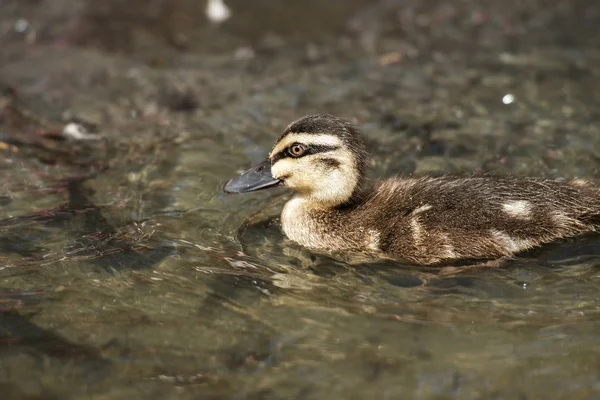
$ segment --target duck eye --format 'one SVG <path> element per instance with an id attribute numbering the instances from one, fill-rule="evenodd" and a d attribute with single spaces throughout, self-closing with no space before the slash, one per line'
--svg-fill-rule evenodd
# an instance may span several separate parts
<path id="1" fill-rule="evenodd" d="M 288 149 L 289 154 L 294 157 L 298 157 L 302 156 L 305 152 L 305 148 L 303 145 L 297 144 L 291 145 Z"/>

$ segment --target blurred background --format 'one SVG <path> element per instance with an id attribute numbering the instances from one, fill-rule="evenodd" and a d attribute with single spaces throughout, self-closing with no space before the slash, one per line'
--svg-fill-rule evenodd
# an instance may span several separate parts
<path id="1" fill-rule="evenodd" d="M 280 191 L 239 196 L 224 196 L 222 186 L 229 178 L 264 158 L 286 124 L 307 113 L 326 112 L 350 119 L 360 126 L 372 155 L 371 176 L 478 172 L 597 180 L 600 161 L 600 4 L 595 0 L 552 1 L 548 0 L 252 0 L 0 0 L 0 391 L 3 399 L 329 399 L 591 399 L 599 397 L 600 343 L 600 247 L 597 236 L 569 240 L 523 254 L 496 270 L 445 274 L 408 265 L 358 262 L 310 252 L 284 240 L 276 220 L 288 193 Z"/>

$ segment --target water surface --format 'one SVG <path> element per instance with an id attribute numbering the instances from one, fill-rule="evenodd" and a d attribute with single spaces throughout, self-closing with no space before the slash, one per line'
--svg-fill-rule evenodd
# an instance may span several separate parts
<path id="1" fill-rule="evenodd" d="M 290 194 L 281 189 L 241 196 L 223 195 L 222 184 L 252 164 L 263 160 L 283 128 L 294 118 L 313 112 L 329 112 L 357 121 L 372 153 L 371 177 L 378 178 L 399 174 L 490 172 L 552 177 L 597 179 L 600 162 L 599 94 L 598 9 L 594 2 L 549 6 L 542 2 L 447 3 L 442 1 L 310 2 L 301 10 L 278 1 L 228 2 L 234 16 L 220 27 L 206 23 L 201 9 L 185 1 L 155 2 L 165 18 L 156 10 L 80 1 L 74 9 L 56 3 L 47 14 L 9 1 L 1 25 L 11 27 L 18 18 L 27 19 L 38 36 L 32 37 L 13 31 L 4 37 L 0 79 L 19 94 L 4 89 L 0 110 L 0 391 L 9 398 L 306 399 L 453 399 L 598 398 L 600 362 L 600 239 L 596 236 L 570 239 L 517 256 L 499 268 L 448 273 L 393 262 L 363 263 L 308 251 L 284 239 L 276 217 Z M 65 141 L 48 134 L 74 118 L 91 123 L 101 140 Z"/>

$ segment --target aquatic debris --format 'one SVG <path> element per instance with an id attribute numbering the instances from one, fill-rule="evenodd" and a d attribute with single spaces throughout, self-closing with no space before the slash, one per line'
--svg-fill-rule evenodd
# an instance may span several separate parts
<path id="1" fill-rule="evenodd" d="M 207 6 L 205 12 L 208 19 L 212 22 L 218 24 L 223 22 L 228 19 L 231 15 L 231 11 L 226 5 L 223 0 L 208 0 Z"/>
<path id="2" fill-rule="evenodd" d="M 100 135 L 91 133 L 89 131 L 83 124 L 74 122 L 70 122 L 65 125 L 61 132 L 63 136 L 69 138 L 77 140 L 98 140 L 102 137 Z"/>
<path id="3" fill-rule="evenodd" d="M 36 158 L 45 164 L 56 165 L 69 165 L 81 167 L 90 167 L 94 170 L 106 168 L 110 144 L 102 140 L 102 135 L 94 133 L 95 127 L 91 124 L 84 121 L 73 119 L 64 124 L 48 120 L 25 107 L 19 100 L 15 88 L 0 84 L 0 150 L 10 150 L 13 154 L 18 152 L 25 158 Z"/>
<path id="4" fill-rule="evenodd" d="M 507 93 L 509 94 L 504 95 L 502 99 L 503 104 L 507 104 L 506 105 L 513 103 L 515 99 L 515 97 L 513 94 Z"/>
<path id="5" fill-rule="evenodd" d="M 256 53 L 254 49 L 252 47 L 248 46 L 244 46 L 236 49 L 234 53 L 234 59 L 239 61 L 244 60 L 248 60 L 252 59 L 256 57 Z"/>
<path id="6" fill-rule="evenodd" d="M 13 153 L 17 153 L 18 152 L 18 148 L 16 146 L 5 143 L 7 142 L 0 141 L 0 151 L 8 151 Z"/>
<path id="7" fill-rule="evenodd" d="M 29 21 L 28 21 L 25 19 L 21 18 L 14 22 L 14 30 L 19 33 L 23 33 L 27 31 L 29 29 L 30 25 Z"/>
<path id="8" fill-rule="evenodd" d="M 379 63 L 382 65 L 389 65 L 399 63 L 402 61 L 403 57 L 402 53 L 395 51 L 391 52 L 389 52 L 384 54 L 379 57 Z"/>

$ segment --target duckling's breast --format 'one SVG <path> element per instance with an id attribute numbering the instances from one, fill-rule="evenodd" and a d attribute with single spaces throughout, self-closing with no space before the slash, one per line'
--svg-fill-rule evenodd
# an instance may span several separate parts
<path id="1" fill-rule="evenodd" d="M 348 213 L 340 210 L 325 210 L 304 197 L 296 197 L 287 202 L 281 214 L 281 223 L 284 234 L 291 240 L 309 248 L 338 251 L 364 248 L 367 244 L 368 233 L 363 229 L 357 229 L 350 224 L 350 217 Z"/>

